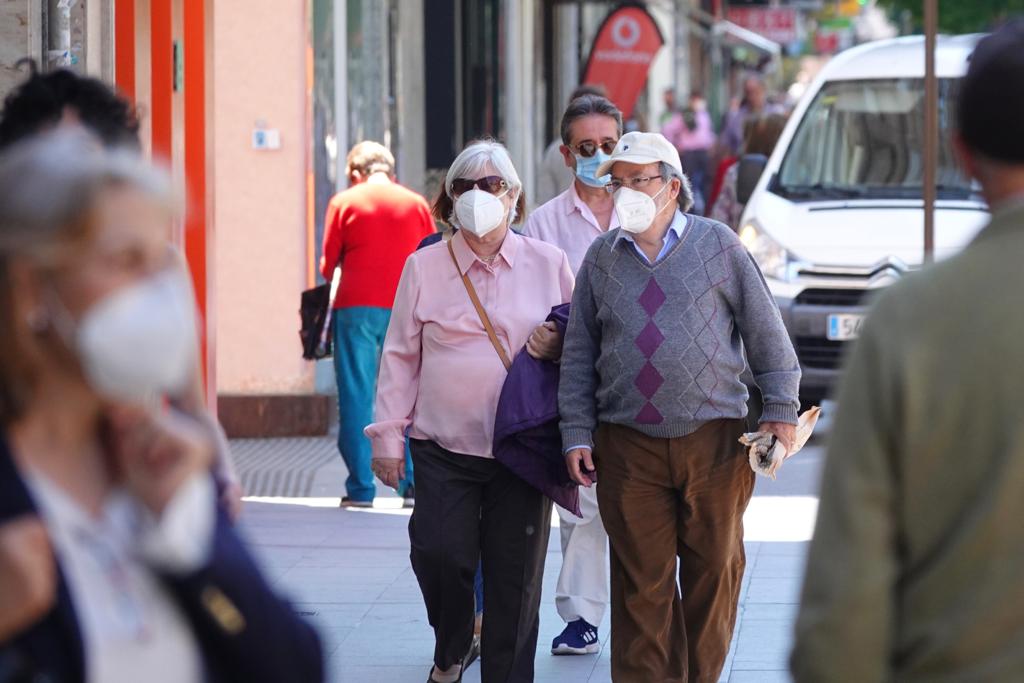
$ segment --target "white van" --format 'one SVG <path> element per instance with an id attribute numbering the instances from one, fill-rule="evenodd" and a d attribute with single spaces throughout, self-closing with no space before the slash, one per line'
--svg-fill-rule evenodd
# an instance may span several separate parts
<path id="1" fill-rule="evenodd" d="M 924 118 L 924 37 L 911 37 L 865 44 L 839 54 L 825 66 L 795 110 L 770 158 L 757 160 L 745 159 L 741 176 L 759 178 L 747 201 L 740 225 L 740 237 L 759 264 L 777 300 L 803 369 L 802 397 L 817 400 L 828 392 L 837 376 L 845 343 L 855 337 L 871 295 L 923 264 L 922 157 Z M 955 165 L 950 137 L 954 121 L 957 82 L 965 73 L 970 53 L 981 36 L 938 37 L 936 59 L 939 88 L 940 147 L 938 160 L 935 247 L 936 260 L 947 257 L 964 247 L 988 220 L 987 208 L 976 187 Z"/>

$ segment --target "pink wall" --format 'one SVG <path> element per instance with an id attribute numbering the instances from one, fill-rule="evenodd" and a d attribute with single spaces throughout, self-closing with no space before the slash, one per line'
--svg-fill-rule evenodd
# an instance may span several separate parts
<path id="1" fill-rule="evenodd" d="M 216 238 L 214 278 L 217 301 L 217 385 L 220 394 L 310 393 L 313 389 L 312 367 L 302 360 L 297 333 L 299 292 L 306 287 L 305 101 L 304 86 L 306 35 L 303 3 L 274 0 L 218 0 L 214 5 L 213 30 L 214 211 Z M 281 131 L 281 149 L 257 152 L 251 148 L 251 134 L 258 120 Z"/>

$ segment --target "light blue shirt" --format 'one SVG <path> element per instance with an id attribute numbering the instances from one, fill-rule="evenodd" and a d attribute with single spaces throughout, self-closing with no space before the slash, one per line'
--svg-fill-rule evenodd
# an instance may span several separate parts
<path id="1" fill-rule="evenodd" d="M 668 254 L 671 249 L 680 241 L 689 223 L 689 221 L 685 214 L 677 209 L 668 230 L 666 232 L 663 242 L 663 246 L 659 253 L 655 262 L 659 261 Z M 631 243 L 638 254 L 642 257 L 644 261 L 650 264 L 650 260 L 640 247 L 636 243 L 632 234 L 620 229 L 619 235 L 616 238 L 616 244 L 621 240 L 625 239 Z"/>

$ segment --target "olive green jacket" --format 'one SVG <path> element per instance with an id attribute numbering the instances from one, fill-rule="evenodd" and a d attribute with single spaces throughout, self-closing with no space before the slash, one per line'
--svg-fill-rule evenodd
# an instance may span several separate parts
<path id="1" fill-rule="evenodd" d="M 824 476 L 816 531 L 810 550 L 791 666 L 797 683 L 898 681 L 927 683 L 1024 681 L 1024 200 L 995 213 L 992 222 L 964 252 L 901 282 L 883 294 L 864 325 L 845 370 Z"/>

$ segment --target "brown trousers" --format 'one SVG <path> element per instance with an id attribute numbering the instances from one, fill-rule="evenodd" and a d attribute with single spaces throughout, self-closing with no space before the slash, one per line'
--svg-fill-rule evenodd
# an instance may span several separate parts
<path id="1" fill-rule="evenodd" d="M 708 423 L 689 436 L 673 439 L 652 438 L 624 426 L 601 424 L 595 442 L 599 508 L 611 543 L 611 621 L 612 679 L 618 683 L 716 683 L 723 667 L 732 636 L 745 561 L 742 518 L 753 491 L 755 476 L 738 441 L 745 428 L 744 420 L 719 420 Z"/>

